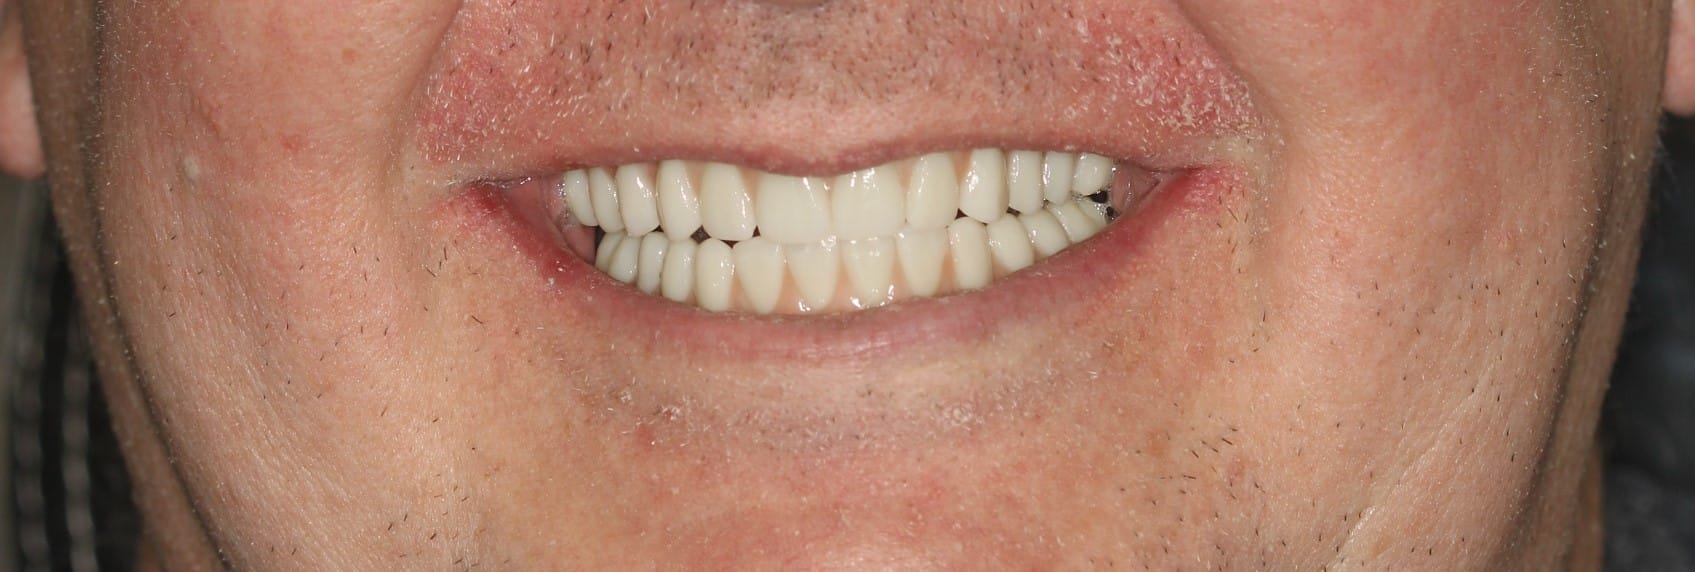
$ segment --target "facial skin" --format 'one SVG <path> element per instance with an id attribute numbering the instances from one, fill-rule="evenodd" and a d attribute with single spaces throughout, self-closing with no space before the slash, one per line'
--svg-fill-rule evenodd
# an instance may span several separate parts
<path id="1" fill-rule="evenodd" d="M 242 569 L 629 569 L 1338 568 L 1540 569 L 1599 566 L 1595 421 L 1628 293 L 1660 109 L 1692 110 L 1682 5 L 1471 1 L 876 2 L 229 2 L 186 0 L 173 3 L 26 2 L 9 16 L 4 55 L 27 45 L 47 168 L 147 526 L 148 555 L 166 570 L 225 564 Z M 828 318 L 760 319 L 698 313 L 617 285 L 533 232 L 487 183 L 635 160 L 713 159 L 795 174 L 833 174 L 927 151 L 1018 145 L 1083 149 L 1197 175 L 1086 245 L 980 293 Z M 17 89 L 3 97 L 5 167 L 26 175 L 44 166 Z"/>

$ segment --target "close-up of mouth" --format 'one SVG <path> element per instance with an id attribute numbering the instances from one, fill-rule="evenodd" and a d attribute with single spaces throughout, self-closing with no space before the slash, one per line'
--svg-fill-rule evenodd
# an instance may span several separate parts
<path id="1" fill-rule="evenodd" d="M 742 409 L 748 397 L 790 388 L 772 415 L 794 418 L 861 382 L 928 399 L 962 399 L 1009 383 L 1056 374 L 1051 359 L 1084 359 L 1102 347 L 1055 348 L 1071 335 L 1152 336 L 1154 321 L 1114 319 L 1116 315 L 1174 312 L 1234 283 L 1224 272 L 1264 158 L 1261 121 L 1240 82 L 1197 29 L 1164 6 L 1102 7 L 1096 21 L 1033 9 L 1005 15 L 1029 29 L 1024 40 L 976 38 L 968 30 L 1007 23 L 946 21 L 957 6 L 930 11 L 829 4 L 821 12 L 803 8 L 654 15 L 642 36 L 618 40 L 652 46 L 696 45 L 674 58 L 643 60 L 638 72 L 600 54 L 602 42 L 563 52 L 542 22 L 496 12 L 463 14 L 461 29 L 497 29 L 532 40 L 491 46 L 501 34 L 456 35 L 427 95 L 435 103 L 422 118 L 422 158 L 448 175 L 447 215 L 487 246 L 522 255 L 543 297 L 478 278 L 533 316 L 597 332 L 545 351 L 602 354 L 609 368 L 628 368 L 641 403 L 688 400 L 704 411 Z M 853 74 L 809 75 L 822 66 L 743 67 L 744 51 L 793 47 L 786 55 L 857 68 Z M 863 33 L 931 21 L 934 31 L 978 50 L 945 55 L 924 50 L 925 35 L 892 32 L 884 43 L 863 43 Z M 937 354 L 1000 368 L 993 377 L 941 370 L 902 382 L 899 372 L 934 364 Z M 591 19 L 569 20 L 568 36 L 620 38 L 630 30 Z M 707 41 L 696 35 L 719 24 L 796 35 Z M 833 45 L 806 44 L 807 27 L 736 20 L 743 17 L 828 23 Z M 716 382 L 664 383 L 685 364 Z M 623 392 L 623 381 L 588 379 L 579 385 L 596 393 Z M 843 406 L 854 412 L 908 410 L 892 402 Z M 1055 384 L 1032 392 L 1027 405 L 1067 391 Z M 1076 34 L 1091 26 L 1112 27 L 1112 34 Z M 780 377 L 745 369 L 757 367 L 792 371 Z M 1191 283 L 1173 296 L 1170 284 Z"/>

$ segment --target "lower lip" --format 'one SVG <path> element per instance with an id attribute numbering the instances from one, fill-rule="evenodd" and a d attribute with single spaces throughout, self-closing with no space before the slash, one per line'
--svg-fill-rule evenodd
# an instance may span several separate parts
<path id="1" fill-rule="evenodd" d="M 1027 269 L 1000 279 L 986 289 L 936 298 L 914 298 L 881 308 L 823 316 L 765 316 L 713 313 L 645 293 L 609 277 L 567 251 L 541 205 L 543 186 L 534 182 L 510 186 L 477 184 L 449 200 L 442 214 L 458 221 L 464 230 L 491 240 L 507 241 L 533 263 L 545 295 L 570 308 L 570 313 L 606 325 L 605 331 L 628 331 L 643 340 L 661 340 L 668 349 L 686 354 L 742 360 L 801 358 L 810 360 L 875 359 L 922 345 L 970 344 L 988 338 L 1021 321 L 1058 319 L 1073 322 L 1087 317 L 1149 254 L 1146 237 L 1174 218 L 1222 208 L 1221 196 L 1238 188 L 1239 176 L 1220 167 L 1191 169 L 1167 181 L 1158 192 L 1097 235 Z"/>

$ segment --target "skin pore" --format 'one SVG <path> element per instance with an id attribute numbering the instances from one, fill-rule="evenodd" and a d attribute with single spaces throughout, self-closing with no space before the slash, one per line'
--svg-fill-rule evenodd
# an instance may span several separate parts
<path id="1" fill-rule="evenodd" d="M 1 166 L 23 175 L 46 171 L 147 527 L 147 555 L 163 569 L 581 568 L 628 569 L 1336 568 L 1591 569 L 1599 565 L 1596 420 L 1629 288 L 1661 108 L 1692 110 L 1686 5 L 1660 1 L 1627 10 L 1603 2 L 1345 1 L 806 2 L 362 1 L 182 2 L 9 3 L 0 49 Z M 1088 150 L 1191 175 L 1094 240 L 981 292 L 828 318 L 778 320 L 709 315 L 634 293 L 548 243 L 500 193 L 500 183 L 582 167 L 674 158 L 720 160 L 788 174 L 831 175 L 929 151 L 1018 146 Z"/>

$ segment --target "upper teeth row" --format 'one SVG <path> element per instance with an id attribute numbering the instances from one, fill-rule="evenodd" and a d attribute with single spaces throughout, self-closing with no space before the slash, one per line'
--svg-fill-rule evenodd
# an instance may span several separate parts
<path id="1" fill-rule="evenodd" d="M 809 244 L 830 238 L 852 240 L 892 236 L 903 230 L 929 230 L 945 228 L 962 214 L 987 224 L 1011 213 L 1033 213 L 1050 203 L 1063 203 L 1075 195 L 1093 195 L 1107 189 L 1114 176 L 1114 162 L 1100 154 L 982 149 L 971 151 L 935 153 L 831 177 L 800 177 L 755 171 L 730 164 L 676 160 L 574 170 L 561 176 L 557 190 L 571 222 L 637 238 L 661 228 L 670 240 L 682 240 L 701 232 L 724 241 L 742 241 L 758 235 L 781 244 Z"/>

